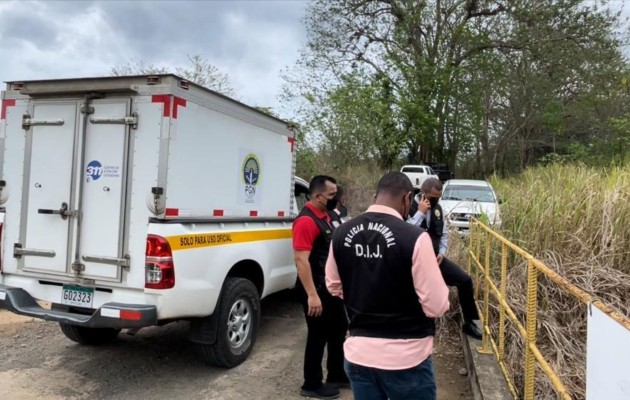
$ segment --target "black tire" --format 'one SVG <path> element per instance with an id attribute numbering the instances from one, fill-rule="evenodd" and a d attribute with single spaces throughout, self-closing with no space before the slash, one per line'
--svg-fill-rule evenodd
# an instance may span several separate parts
<path id="1" fill-rule="evenodd" d="M 260 318 L 260 299 L 258 291 L 251 281 L 241 278 L 227 278 L 223 288 L 212 318 L 218 318 L 217 337 L 214 344 L 197 344 L 199 354 L 203 362 L 210 365 L 223 368 L 232 368 L 237 366 L 247 359 L 253 348 L 257 338 Z M 249 317 L 245 323 L 245 314 Z"/>
<path id="2" fill-rule="evenodd" d="M 99 345 L 109 343 L 115 340 L 121 329 L 107 328 L 90 328 L 73 325 L 63 323 L 59 323 L 61 330 L 66 337 L 71 340 L 78 343 L 88 345 Z"/>

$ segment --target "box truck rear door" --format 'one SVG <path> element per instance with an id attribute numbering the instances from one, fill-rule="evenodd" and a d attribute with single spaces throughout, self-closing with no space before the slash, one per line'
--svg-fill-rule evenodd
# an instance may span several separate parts
<path id="1" fill-rule="evenodd" d="M 129 260 L 125 257 L 127 236 L 126 231 L 126 215 L 125 211 L 127 170 L 131 128 L 138 122 L 130 114 L 130 99 L 105 99 L 91 101 L 93 113 L 89 115 L 86 130 L 82 172 L 82 183 L 79 188 L 79 207 L 81 214 L 80 226 L 76 227 L 77 239 L 74 249 L 75 256 L 79 261 L 82 275 L 87 278 L 111 280 L 119 281 L 121 277 L 121 267 L 128 265 Z"/>
<path id="2" fill-rule="evenodd" d="M 120 281 L 122 276 L 121 268 L 130 264 L 126 254 L 126 216 L 127 170 L 130 142 L 129 133 L 138 120 L 130 114 L 131 99 L 113 99 L 91 100 L 87 106 L 83 101 L 34 101 L 29 115 L 25 117 L 26 147 L 20 241 L 16 244 L 15 255 L 20 257 L 20 268 L 26 271 L 59 275 L 77 276 L 88 279 Z"/>
<path id="3" fill-rule="evenodd" d="M 20 227 L 20 242 L 15 244 L 15 254 L 21 257 L 18 265 L 21 269 L 61 275 L 68 273 L 70 224 L 72 213 L 71 208 L 73 163 L 75 162 L 75 134 L 78 116 L 78 105 L 77 101 L 39 102 L 35 101 L 29 109 L 29 114 L 25 115 L 23 123 L 26 132 L 25 149 L 24 178 Z"/>

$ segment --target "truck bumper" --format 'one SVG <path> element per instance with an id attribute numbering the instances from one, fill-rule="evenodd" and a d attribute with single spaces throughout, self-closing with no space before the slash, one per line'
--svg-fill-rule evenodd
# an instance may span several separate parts
<path id="1" fill-rule="evenodd" d="M 139 328 L 155 325 L 157 321 L 157 310 L 155 306 L 147 305 L 112 303 L 105 303 L 91 314 L 82 314 L 55 309 L 49 310 L 41 307 L 31 295 L 23 289 L 0 284 L 0 308 L 4 308 L 14 313 L 55 322 L 92 328 L 114 328 L 118 329 Z"/>

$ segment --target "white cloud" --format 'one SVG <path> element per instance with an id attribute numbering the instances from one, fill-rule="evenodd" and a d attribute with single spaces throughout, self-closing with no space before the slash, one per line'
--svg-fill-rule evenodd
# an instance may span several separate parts
<path id="1" fill-rule="evenodd" d="M 0 67 L 0 77 L 4 80 L 21 80 L 89 76 L 108 74 L 112 62 L 120 63 L 134 52 L 125 45 L 124 40 L 112 29 L 104 18 L 101 10 L 93 5 L 79 9 L 69 15 L 57 10 L 49 3 L 33 2 L 27 8 L 16 2 L 3 5 L 0 11 L 0 22 L 6 28 L 0 31 L 1 50 L 3 61 Z M 40 30 L 24 29 L 16 33 L 11 27 L 12 21 L 21 20 L 25 12 L 34 27 L 40 25 Z M 42 25 L 47 29 L 41 30 Z"/>
<path id="2" fill-rule="evenodd" d="M 187 55 L 199 54 L 228 74 L 240 99 L 248 104 L 278 107 L 277 99 L 282 83 L 279 72 L 283 67 L 294 64 L 306 36 L 300 20 L 305 7 L 303 1 L 229 2 L 171 1 L 97 2 L 82 1 L 62 2 L 10 2 L 0 1 L 0 79 L 4 81 L 109 75 L 112 67 L 125 64 L 131 60 L 142 60 L 148 64 L 161 65 L 174 68 L 187 65 Z"/>

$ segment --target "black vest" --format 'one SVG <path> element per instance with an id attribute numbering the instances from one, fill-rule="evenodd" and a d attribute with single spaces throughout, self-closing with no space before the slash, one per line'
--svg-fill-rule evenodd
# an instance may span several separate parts
<path id="1" fill-rule="evenodd" d="M 333 230 L 340 226 L 343 222 L 341 219 L 340 215 L 334 210 L 330 211 L 328 211 L 328 214 L 331 220 L 331 225 L 333 226 Z"/>
<path id="2" fill-rule="evenodd" d="M 302 217 L 308 217 L 312 219 L 320 230 L 320 235 L 316 238 L 309 256 L 309 262 L 311 269 L 314 284 L 317 289 L 325 288 L 325 267 L 329 252 L 330 244 L 332 237 L 332 233 L 334 228 L 325 221 L 317 217 L 308 207 L 304 206 L 296 219 Z"/>
<path id="3" fill-rule="evenodd" d="M 430 215 L 430 219 L 429 226 L 427 226 L 427 221 L 426 217 L 419 226 L 424 229 L 429 233 L 432 243 L 435 254 L 437 255 L 439 252 L 441 238 L 443 234 L 444 224 L 444 217 L 441 206 L 438 204 L 429 210 Z"/>
<path id="4" fill-rule="evenodd" d="M 426 316 L 423 311 L 413 284 L 412 269 L 412 257 L 416 242 L 423 231 L 393 216 L 383 213 L 367 212 L 341 225 L 333 234 L 333 250 L 342 284 L 345 306 L 350 320 L 349 329 L 352 336 L 404 339 L 420 338 L 434 335 L 435 329 L 434 320 Z"/>

